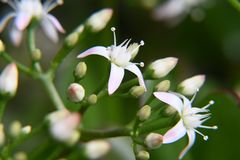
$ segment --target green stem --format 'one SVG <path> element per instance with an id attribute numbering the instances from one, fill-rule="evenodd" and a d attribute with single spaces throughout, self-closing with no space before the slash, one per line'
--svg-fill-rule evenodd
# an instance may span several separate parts
<path id="1" fill-rule="evenodd" d="M 65 108 L 65 106 L 60 97 L 55 87 L 50 75 L 48 74 L 44 74 L 46 75 L 42 75 L 40 79 L 44 86 L 48 94 L 48 95 L 50 98 L 55 107 L 60 110 Z"/>
<path id="2" fill-rule="evenodd" d="M 33 76 L 37 76 L 36 75 L 31 69 L 17 61 L 7 53 L 6 52 L 2 52 L 1 51 L 0 56 L 8 62 L 13 63 L 11 62 L 15 63 L 20 71 L 26 74 L 35 77 Z"/>
<path id="3" fill-rule="evenodd" d="M 95 130 L 81 129 L 81 140 L 83 141 L 87 141 L 95 139 L 108 138 L 115 137 L 126 136 L 130 136 L 132 130 L 128 128 L 114 128 L 116 129 L 100 130 Z"/>
<path id="4" fill-rule="evenodd" d="M 240 12 L 240 3 L 236 0 L 229 0 L 229 3 L 234 7 Z"/>
<path id="5" fill-rule="evenodd" d="M 48 74 L 43 74 L 42 71 L 41 67 L 39 62 L 37 61 L 32 60 L 33 69 L 37 71 L 41 81 L 43 84 L 48 94 L 48 95 L 57 109 L 63 109 L 65 108 L 64 104 L 61 99 L 56 89 L 56 88 L 53 83 L 51 75 L 47 73 Z M 35 41 L 35 33 L 34 35 L 35 28 L 35 24 L 31 24 L 27 31 L 28 38 L 28 47 L 31 58 L 33 59 L 33 55 L 36 50 Z"/>
<path id="6" fill-rule="evenodd" d="M 32 60 L 32 65 L 35 70 L 40 73 L 42 72 L 42 70 L 39 62 L 33 60 L 34 55 L 33 55 L 36 50 L 35 41 L 35 24 L 33 24 L 35 23 L 31 24 L 27 30 L 27 35 L 28 51 L 29 49 L 30 56 Z"/>
<path id="7" fill-rule="evenodd" d="M 0 99 L 0 123 L 2 120 L 4 112 L 7 102 L 7 100 L 5 99 Z"/>
<path id="8" fill-rule="evenodd" d="M 143 123 L 142 127 L 138 129 L 139 136 L 140 135 L 148 133 L 164 128 L 171 126 L 172 126 L 176 123 L 176 119 L 175 115 L 167 118 L 162 118 L 150 123 Z"/>

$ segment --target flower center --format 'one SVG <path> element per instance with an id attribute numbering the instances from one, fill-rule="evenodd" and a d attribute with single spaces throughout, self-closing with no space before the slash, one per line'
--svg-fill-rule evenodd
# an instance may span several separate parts
<path id="1" fill-rule="evenodd" d="M 135 43 L 129 46 L 128 46 L 131 40 L 130 38 L 128 41 L 128 39 L 123 42 L 119 45 L 117 46 L 115 30 L 117 30 L 113 27 L 112 26 L 111 30 L 113 33 L 114 41 L 114 45 L 113 45 L 107 49 L 109 51 L 109 55 L 112 63 L 113 63 L 121 67 L 124 67 L 128 65 L 131 59 L 133 59 L 136 54 L 136 51 L 138 51 L 139 47 L 144 45 L 144 43 L 142 40 L 139 45 Z M 142 62 L 138 64 L 142 67 L 144 66 L 144 63 Z"/>

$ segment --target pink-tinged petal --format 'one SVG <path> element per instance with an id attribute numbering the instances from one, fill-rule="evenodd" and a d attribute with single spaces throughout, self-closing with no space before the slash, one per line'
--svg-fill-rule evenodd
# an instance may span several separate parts
<path id="1" fill-rule="evenodd" d="M 145 92 L 147 90 L 145 84 L 143 76 L 140 70 L 135 64 L 131 63 L 131 64 L 125 67 L 125 69 L 126 69 L 135 74 L 138 78 L 139 83 L 143 88 L 144 86 Z"/>
<path id="2" fill-rule="evenodd" d="M 3 17 L 0 21 L 0 31 L 1 33 L 6 26 L 10 19 L 14 17 L 16 14 L 13 12 L 11 12 L 9 13 Z"/>
<path id="3" fill-rule="evenodd" d="M 65 33 L 65 31 L 61 24 L 60 23 L 53 15 L 49 14 L 48 13 L 47 17 L 51 22 L 57 29 L 59 32 Z"/>
<path id="4" fill-rule="evenodd" d="M 177 124 L 165 133 L 163 137 L 163 143 L 166 144 L 174 142 L 178 140 L 183 137 L 186 133 L 187 131 L 184 125 L 182 120 L 180 120 Z"/>
<path id="5" fill-rule="evenodd" d="M 10 32 L 10 38 L 13 43 L 15 46 L 19 46 L 21 42 L 22 38 L 22 31 L 19 30 L 15 27 L 17 26 L 13 26 Z"/>
<path id="6" fill-rule="evenodd" d="M 110 77 L 108 83 L 108 91 L 109 95 L 113 94 L 118 88 L 120 85 L 123 79 L 124 75 L 124 69 L 120 67 L 119 67 L 112 63 L 111 66 Z"/>
<path id="7" fill-rule="evenodd" d="M 50 40 L 51 40 L 55 43 L 59 42 L 58 41 L 58 34 L 56 29 L 49 19 L 48 18 L 44 18 L 42 21 L 41 25 L 43 30 Z"/>
<path id="8" fill-rule="evenodd" d="M 180 154 L 179 157 L 179 159 L 182 159 L 184 156 L 190 149 L 193 145 L 195 141 L 196 135 L 195 131 L 193 130 L 189 130 L 187 131 L 188 137 L 189 141 L 188 139 L 188 144 Z"/>
<path id="9" fill-rule="evenodd" d="M 166 103 L 171 106 L 178 111 L 178 112 L 180 115 L 183 108 L 183 104 L 181 99 L 177 96 L 171 93 L 163 92 L 154 92 L 154 94 L 153 92 L 154 96 L 165 103 Z"/>
<path id="10" fill-rule="evenodd" d="M 82 58 L 86 57 L 90 55 L 97 55 L 102 56 L 108 59 L 109 60 L 110 60 L 107 49 L 105 48 L 107 47 L 100 46 L 96 46 L 94 47 L 93 47 L 87 50 L 82 53 L 81 53 L 76 57 L 78 58 Z"/>
<path id="11" fill-rule="evenodd" d="M 15 22 L 14 22 L 17 28 L 22 31 L 23 30 L 29 25 L 31 18 L 31 17 L 28 13 L 24 12 L 21 12 L 17 13 L 17 15 L 15 19 Z"/>

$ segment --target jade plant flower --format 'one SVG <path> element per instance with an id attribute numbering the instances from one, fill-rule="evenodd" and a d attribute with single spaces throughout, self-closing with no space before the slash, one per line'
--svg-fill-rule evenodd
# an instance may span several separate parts
<path id="1" fill-rule="evenodd" d="M 108 83 L 108 92 L 110 95 L 114 93 L 118 88 L 123 80 L 125 69 L 131 72 L 137 76 L 140 86 L 144 87 L 144 88 L 146 92 L 146 87 L 144 81 L 143 76 L 140 70 L 137 66 L 138 64 L 142 67 L 144 66 L 144 62 L 138 63 L 134 63 L 130 62 L 136 55 L 138 51 L 139 47 L 144 45 L 144 42 L 142 41 L 138 44 L 134 43 L 129 46 L 128 45 L 130 42 L 130 40 L 126 40 L 119 45 L 116 44 L 116 40 L 115 29 L 113 26 L 111 29 L 113 31 L 114 37 L 114 45 L 110 46 L 111 47 L 97 46 L 93 47 L 80 54 L 79 54 L 77 58 L 82 58 L 86 57 L 90 55 L 99 55 L 107 59 L 111 62 L 111 66 L 110 77 Z"/>
<path id="2" fill-rule="evenodd" d="M 191 101 L 184 96 L 177 93 L 159 92 L 154 92 L 154 96 L 158 99 L 176 109 L 179 115 L 180 115 L 180 119 L 176 125 L 165 133 L 163 137 L 163 143 L 166 144 L 174 142 L 178 140 L 184 136 L 186 133 L 188 136 L 189 141 L 188 144 L 180 154 L 178 159 L 182 159 L 185 154 L 187 153 L 194 143 L 195 142 L 196 134 L 197 133 L 204 137 L 202 138 L 207 141 L 208 137 L 196 129 L 198 128 L 213 129 L 217 129 L 217 126 L 209 126 L 201 125 L 210 118 L 210 116 L 208 108 L 210 105 L 214 104 L 214 101 L 210 101 L 209 104 L 201 108 L 192 107 L 192 103 L 196 94 L 193 97 Z"/>
<path id="3" fill-rule="evenodd" d="M 19 45 L 21 41 L 22 37 L 22 32 L 31 22 L 31 20 L 35 19 L 40 22 L 41 26 L 46 34 L 53 42 L 57 42 L 58 41 L 58 37 L 57 30 L 63 33 L 65 32 L 63 28 L 57 19 L 51 14 L 49 12 L 58 5 L 60 5 L 64 2 L 61 0 L 46 0 L 43 5 L 40 0 L 0 0 L 5 3 L 6 3 L 10 4 L 8 5 L 14 10 L 12 11 L 11 11 L 0 20 L 0 32 L 2 32 L 6 25 L 8 21 L 12 18 L 14 18 L 13 26 L 12 27 L 10 33 L 10 37 L 12 41 L 15 45 Z"/>

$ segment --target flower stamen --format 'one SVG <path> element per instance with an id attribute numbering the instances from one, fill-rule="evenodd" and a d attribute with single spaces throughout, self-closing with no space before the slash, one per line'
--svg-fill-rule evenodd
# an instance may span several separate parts
<path id="1" fill-rule="evenodd" d="M 195 129 L 194 130 L 195 132 L 202 136 L 205 141 L 209 140 L 208 139 L 208 137 L 209 136 L 205 135 L 199 131 Z"/>
<path id="2" fill-rule="evenodd" d="M 196 89 L 196 91 L 193 96 L 190 102 L 193 103 L 193 101 L 194 101 L 196 96 L 199 91 L 199 89 Z"/>
<path id="3" fill-rule="evenodd" d="M 116 32 L 115 34 L 116 28 L 115 27 L 111 27 L 111 31 L 113 32 L 114 42 L 114 46 L 116 46 L 117 45 L 116 40 Z"/>
<path id="4" fill-rule="evenodd" d="M 145 66 L 144 62 L 139 62 L 141 63 L 134 63 L 132 64 L 139 65 L 140 67 L 144 67 Z"/>
<path id="5" fill-rule="evenodd" d="M 218 130 L 218 126 L 208 126 L 200 125 L 199 128 L 212 129 L 216 130 L 217 128 Z"/>
<path id="6" fill-rule="evenodd" d="M 208 108 L 215 103 L 212 99 L 210 102 L 209 100 L 209 103 L 205 106 L 201 109 L 207 109 Z"/>

